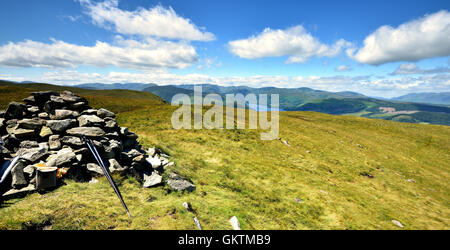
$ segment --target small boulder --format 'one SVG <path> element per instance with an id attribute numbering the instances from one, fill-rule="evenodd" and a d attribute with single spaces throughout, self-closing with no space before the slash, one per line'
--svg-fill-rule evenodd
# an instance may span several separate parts
<path id="1" fill-rule="evenodd" d="M 234 217 L 230 218 L 229 222 L 231 225 L 234 231 L 235 230 L 241 230 L 240 224 L 238 218 L 236 216 L 232 216 Z"/>
<path id="2" fill-rule="evenodd" d="M 23 117 L 23 115 L 26 110 L 26 105 L 16 102 L 11 102 L 8 107 L 4 115 L 6 119 L 22 119 Z"/>
<path id="3" fill-rule="evenodd" d="M 75 126 L 76 126 L 76 120 L 74 119 L 65 119 L 63 120 L 50 120 L 46 121 L 46 126 L 50 128 L 52 131 L 60 133 L 66 131 L 66 130 Z"/>
<path id="4" fill-rule="evenodd" d="M 144 182 L 143 187 L 146 188 L 153 187 L 162 183 L 162 176 L 161 176 L 157 173 L 154 170 L 150 176 L 144 175 Z"/>
<path id="5" fill-rule="evenodd" d="M 47 161 L 47 167 L 62 167 L 67 165 L 76 160 L 76 156 L 72 149 L 68 148 L 64 148 L 60 150 L 55 154 L 50 156 Z"/>
<path id="6" fill-rule="evenodd" d="M 99 116 L 101 118 L 110 117 L 114 118 L 116 115 L 112 112 L 108 110 L 102 108 L 97 111 L 97 116 Z"/>
<path id="7" fill-rule="evenodd" d="M 392 220 L 392 223 L 397 226 L 401 228 L 405 227 L 403 226 L 401 222 L 400 224 L 400 222 L 396 220 Z"/>
<path id="8" fill-rule="evenodd" d="M 32 163 L 34 163 L 36 162 L 48 154 L 48 150 L 46 147 L 42 147 L 40 146 L 36 148 L 25 149 L 21 149 L 19 153 L 20 154 L 20 158 L 28 161 Z"/>
<path id="9" fill-rule="evenodd" d="M 82 115 L 77 119 L 79 123 L 80 128 L 81 127 L 92 127 L 103 126 L 104 122 L 105 124 L 104 120 L 95 115 Z"/>
<path id="10" fill-rule="evenodd" d="M 100 175 L 104 175 L 104 173 L 101 167 L 98 165 L 94 163 L 88 163 L 87 165 L 87 169 L 92 172 Z"/>
<path id="11" fill-rule="evenodd" d="M 117 172 L 121 172 L 126 170 L 126 168 L 121 166 L 117 160 L 113 159 L 110 159 L 108 160 L 109 164 L 109 168 L 108 168 L 111 173 Z"/>
<path id="12" fill-rule="evenodd" d="M 69 110 L 56 109 L 53 113 L 50 114 L 50 118 L 53 120 L 61 120 L 71 118 L 75 118 L 79 116 L 78 112 Z"/>
<path id="13" fill-rule="evenodd" d="M 169 179 L 167 181 L 168 186 L 174 190 L 177 191 L 186 191 L 191 192 L 195 190 L 197 188 L 192 183 L 178 175 L 178 174 L 173 173 L 169 175 Z"/>

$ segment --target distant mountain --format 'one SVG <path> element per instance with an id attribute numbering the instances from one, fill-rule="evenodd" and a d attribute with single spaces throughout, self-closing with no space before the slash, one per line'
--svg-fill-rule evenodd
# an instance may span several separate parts
<path id="1" fill-rule="evenodd" d="M 411 102 L 424 103 L 437 104 L 450 105 L 450 92 L 444 92 L 440 93 L 413 93 L 393 98 L 391 99 L 394 100 Z"/>
<path id="2" fill-rule="evenodd" d="M 347 115 L 414 123 L 428 123 L 435 124 L 450 125 L 450 107 L 420 103 L 397 101 L 368 97 L 358 93 L 346 91 L 342 92 L 330 92 L 305 88 L 278 88 L 274 87 L 254 88 L 243 86 L 238 86 L 226 87 L 209 84 L 203 84 L 202 87 L 203 96 L 213 93 L 220 95 L 225 102 L 225 94 L 235 94 L 240 93 L 244 95 L 251 93 L 258 95 L 263 94 L 278 94 L 280 102 L 279 108 L 284 111 L 312 111 L 338 115 Z M 174 95 L 179 93 L 186 94 L 193 99 L 193 93 L 194 85 L 187 84 L 183 85 L 151 86 L 142 91 L 147 91 L 157 95 L 169 102 L 171 102 Z"/>
<path id="3" fill-rule="evenodd" d="M 171 102 L 174 95 L 179 94 L 185 94 L 191 97 L 194 95 L 194 91 L 192 90 L 177 87 L 172 85 L 164 86 L 160 86 L 154 85 L 156 86 L 151 86 L 144 89 L 143 90 L 143 91 L 150 92 L 162 98 L 168 102 Z"/>
<path id="4" fill-rule="evenodd" d="M 330 92 L 305 88 L 279 88 L 273 87 L 255 88 L 244 86 L 231 86 L 227 87 L 208 84 L 202 84 L 202 93 L 205 95 L 213 93 L 218 94 L 225 100 L 225 94 L 235 94 L 242 93 L 244 96 L 250 93 L 257 95 L 262 94 L 266 94 L 270 96 L 272 94 L 279 94 L 280 100 L 280 108 L 284 110 L 297 110 L 302 104 L 322 99 L 333 98 L 341 99 L 344 98 L 367 98 L 364 95 L 353 92 Z M 173 99 L 171 98 L 178 93 L 184 93 L 193 96 L 194 85 L 188 84 L 182 85 L 152 86 L 143 90 L 157 95 L 169 102 Z"/>
<path id="5" fill-rule="evenodd" d="M 111 84 L 97 83 L 88 83 L 84 84 L 81 84 L 73 86 L 75 87 L 87 89 L 109 90 L 114 89 L 124 89 L 141 91 L 147 88 L 152 86 L 156 86 L 156 84 L 151 83 L 147 84 L 141 83 L 115 83 Z"/>

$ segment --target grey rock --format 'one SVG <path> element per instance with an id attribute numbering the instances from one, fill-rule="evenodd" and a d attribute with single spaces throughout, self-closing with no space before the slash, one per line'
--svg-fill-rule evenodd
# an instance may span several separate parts
<path id="1" fill-rule="evenodd" d="M 18 128 L 18 125 L 11 127 L 7 127 L 6 129 L 9 134 L 11 134 L 15 135 L 15 137 L 19 139 L 23 139 L 32 138 L 36 136 L 35 131 L 33 130 L 28 129 L 24 129 Z"/>
<path id="2" fill-rule="evenodd" d="M 11 102 L 6 110 L 5 115 L 4 115 L 6 119 L 21 119 L 23 118 L 23 114 L 26 110 L 26 106 L 24 104 L 16 102 Z"/>
<path id="3" fill-rule="evenodd" d="M 53 96 L 58 96 L 59 94 L 59 93 L 52 91 L 42 91 L 38 92 L 34 92 L 30 94 L 34 97 L 34 99 L 37 106 L 43 107 L 46 102 L 50 100 L 50 96 L 55 95 Z"/>
<path id="4" fill-rule="evenodd" d="M 13 188 L 18 189 L 28 184 L 24 175 L 23 169 L 27 166 L 27 161 L 23 160 L 19 160 L 15 166 L 11 169 L 12 183 L 11 183 Z"/>
<path id="5" fill-rule="evenodd" d="M 64 148 L 60 150 L 55 154 L 50 156 L 47 161 L 47 166 L 50 167 L 60 167 L 65 166 L 72 162 L 76 160 L 76 156 L 72 149 L 68 148 Z"/>
<path id="6" fill-rule="evenodd" d="M 96 164 L 92 163 L 88 163 L 87 165 L 87 169 L 92 172 L 97 174 L 104 175 L 104 173 L 100 166 Z"/>
<path id="7" fill-rule="evenodd" d="M 231 225 L 234 231 L 235 230 L 241 230 L 240 224 L 238 218 L 236 216 L 232 216 L 234 217 L 230 218 L 229 222 Z"/>
<path id="8" fill-rule="evenodd" d="M 2 195 L 4 198 L 8 198 L 13 197 L 19 195 L 26 194 L 32 192 L 36 190 L 35 185 L 31 184 L 23 188 L 19 189 L 12 189 L 6 192 Z"/>
<path id="9" fill-rule="evenodd" d="M 110 140 L 104 148 L 105 154 L 104 152 L 104 157 L 108 159 L 114 158 L 119 155 L 122 151 L 122 146 L 120 142 L 115 140 Z"/>
<path id="10" fill-rule="evenodd" d="M 161 167 L 162 165 L 162 163 L 160 159 L 152 157 L 147 157 L 146 160 L 152 167 L 153 169 L 157 169 Z"/>
<path id="11" fill-rule="evenodd" d="M 105 122 L 104 121 L 104 120 L 95 115 L 82 115 L 77 119 L 79 123 L 80 128 L 81 127 L 90 127 L 103 126 Z"/>
<path id="12" fill-rule="evenodd" d="M 120 129 L 120 133 L 122 136 L 126 136 L 129 132 L 127 127 L 121 127 Z"/>
<path id="13" fill-rule="evenodd" d="M 112 139 L 119 139 L 119 134 L 116 132 L 112 132 L 114 133 L 107 133 L 105 136 Z"/>
<path id="14" fill-rule="evenodd" d="M 19 121 L 18 122 L 19 128 L 28 129 L 36 130 L 41 129 L 44 123 L 43 120 L 39 119 L 24 119 Z"/>
<path id="15" fill-rule="evenodd" d="M 82 97 L 79 96 L 69 91 L 63 91 L 60 96 L 65 101 L 63 102 L 72 103 L 82 103 L 87 104 L 87 100 Z"/>
<path id="16" fill-rule="evenodd" d="M 175 176 L 171 174 L 171 177 L 175 177 L 176 178 L 171 178 L 168 180 L 167 181 L 167 185 L 171 188 L 176 191 L 186 191 L 191 192 L 195 190 L 197 188 L 192 183 L 187 180 L 181 178 L 179 175 L 175 174 Z"/>
<path id="17" fill-rule="evenodd" d="M 52 131 L 57 132 L 63 132 L 70 128 L 74 127 L 77 123 L 75 119 L 66 119 L 62 120 L 50 120 L 46 121 L 46 126 L 50 128 Z"/>
<path id="18" fill-rule="evenodd" d="M 41 112 L 43 113 L 39 113 L 38 116 L 39 118 L 44 119 L 48 119 L 49 118 L 49 114 L 45 112 Z"/>
<path id="19" fill-rule="evenodd" d="M 28 178 L 30 178 L 34 176 L 35 172 L 36 169 L 34 165 L 29 165 L 23 169 L 23 172 L 28 175 Z"/>
<path id="20" fill-rule="evenodd" d="M 97 110 L 95 109 L 88 109 L 83 111 L 82 110 L 81 115 L 97 115 Z"/>
<path id="21" fill-rule="evenodd" d="M 135 149 L 134 149 L 130 150 L 130 151 L 126 153 L 129 157 L 130 158 L 134 158 L 140 155 L 142 155 L 142 153 L 141 153 L 137 150 Z"/>
<path id="22" fill-rule="evenodd" d="M 77 147 L 81 147 L 85 144 L 84 143 L 79 137 L 69 136 L 64 136 L 61 141 L 63 143 L 61 144 Z"/>
<path id="23" fill-rule="evenodd" d="M 183 202 L 182 206 L 185 207 L 188 212 L 192 212 L 192 210 L 190 204 L 187 202 Z"/>
<path id="24" fill-rule="evenodd" d="M 58 135 L 53 135 L 49 137 L 49 146 L 50 150 L 58 150 L 60 149 L 62 145 L 60 140 L 60 136 Z"/>
<path id="25" fill-rule="evenodd" d="M 114 129 L 118 128 L 118 123 L 114 120 L 109 120 L 105 122 L 105 128 L 110 129 Z"/>
<path id="26" fill-rule="evenodd" d="M 401 228 L 405 227 L 403 226 L 401 222 L 400 224 L 400 222 L 396 220 L 392 220 L 392 223 L 397 226 Z"/>
<path id="27" fill-rule="evenodd" d="M 117 172 L 121 172 L 126 170 L 126 168 L 121 166 L 117 160 L 113 159 L 110 159 L 108 160 L 109 164 L 109 171 L 112 173 Z"/>
<path id="28" fill-rule="evenodd" d="M 150 176 L 144 175 L 144 182 L 143 187 L 146 188 L 152 187 L 158 185 L 162 183 L 162 176 L 161 176 L 154 171 L 153 171 L 151 175 Z"/>
<path id="29" fill-rule="evenodd" d="M 22 141 L 20 144 L 20 148 L 27 148 L 27 149 L 31 148 L 35 148 L 39 147 L 39 143 L 36 141 L 31 141 L 25 140 L 27 141 Z"/>
<path id="30" fill-rule="evenodd" d="M 99 118 L 111 117 L 115 117 L 115 113 L 112 112 L 108 110 L 102 108 L 97 111 L 97 116 L 101 117 Z"/>
<path id="31" fill-rule="evenodd" d="M 21 100 L 30 105 L 31 105 L 35 104 L 35 100 L 34 96 L 30 96 Z"/>
<path id="32" fill-rule="evenodd" d="M 55 109 L 53 113 L 50 114 L 50 118 L 53 120 L 61 120 L 71 118 L 75 118 L 79 116 L 79 113 L 75 111 L 59 109 Z"/>
<path id="33" fill-rule="evenodd" d="M 39 107 L 35 106 L 31 106 L 33 107 L 27 108 L 27 110 L 28 112 L 34 114 L 35 114 L 39 113 L 40 109 L 39 111 Z"/>
<path id="34" fill-rule="evenodd" d="M 40 137 L 42 138 L 46 138 L 53 134 L 52 130 L 48 127 L 47 126 L 43 126 L 39 134 Z"/>
<path id="35" fill-rule="evenodd" d="M 34 163 L 36 162 L 48 154 L 48 149 L 44 147 L 37 147 L 39 148 L 21 149 L 20 152 L 19 150 L 20 158 L 28 161 L 32 163 Z"/>
<path id="36" fill-rule="evenodd" d="M 65 102 L 61 96 L 56 96 L 52 95 L 51 97 L 50 95 L 50 101 L 55 103 L 64 104 Z"/>
<path id="37" fill-rule="evenodd" d="M 93 137 L 101 137 L 105 135 L 105 133 L 101 128 L 95 127 L 77 127 L 68 130 L 65 132 L 70 135 L 82 137 L 82 136 Z"/>
<path id="38" fill-rule="evenodd" d="M 150 157 L 154 157 L 156 153 L 156 149 L 154 146 L 153 148 L 149 148 L 147 151 L 147 153 Z"/>

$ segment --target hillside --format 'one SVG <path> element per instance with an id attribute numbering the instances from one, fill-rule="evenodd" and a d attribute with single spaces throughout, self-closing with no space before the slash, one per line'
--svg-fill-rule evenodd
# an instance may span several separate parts
<path id="1" fill-rule="evenodd" d="M 149 93 L 116 90 L 102 91 L 67 88 L 88 98 L 93 107 L 105 107 L 117 113 L 120 126 L 128 127 L 139 135 L 141 143 L 146 147 L 156 145 L 171 155 L 176 163 L 175 170 L 188 177 L 196 184 L 198 190 L 189 194 L 170 192 L 162 187 L 144 190 L 133 177 L 114 176 L 133 216 L 131 220 L 127 217 L 106 180 L 102 178 L 97 184 L 67 181 L 66 185 L 50 193 L 29 195 L 25 198 L 9 200 L 0 207 L 0 229 L 34 228 L 50 224 L 52 229 L 196 229 L 192 215 L 183 208 L 182 203 L 186 201 L 191 203 L 197 217 L 204 229 L 231 229 L 227 221 L 232 216 L 237 216 L 243 229 L 399 229 L 391 220 L 401 221 L 405 229 L 450 229 L 449 188 L 448 181 L 450 173 L 450 128 L 446 126 L 403 123 L 347 116 L 335 116 L 321 113 L 293 111 L 280 113 L 280 137 L 288 142 L 290 147 L 278 141 L 260 141 L 259 136 L 260 130 L 173 130 L 170 121 L 172 112 L 176 109 Z M 0 109 L 4 109 L 8 102 L 26 97 L 33 90 L 54 89 L 60 91 L 66 87 L 36 84 L 13 86 L 3 82 L 0 86 Z"/>
<path id="2" fill-rule="evenodd" d="M 442 93 L 413 93 L 401 96 L 394 98 L 391 99 L 393 100 L 402 101 L 413 102 L 422 103 L 437 104 L 446 105 L 450 105 L 450 92 L 444 92 Z"/>
<path id="3" fill-rule="evenodd" d="M 202 84 L 202 90 L 204 96 L 211 93 L 219 94 L 225 101 L 225 95 L 240 93 L 244 95 L 251 93 L 258 95 L 261 94 L 278 94 L 280 99 L 280 109 L 291 111 L 312 111 L 330 114 L 359 116 L 369 118 L 391 120 L 401 122 L 438 124 L 443 125 L 450 125 L 450 107 L 408 102 L 376 99 L 352 92 L 331 92 L 309 89 L 311 88 L 291 88 L 293 89 L 271 87 L 261 88 L 252 88 L 243 86 L 231 87 L 225 87 L 208 84 Z M 152 86 L 143 90 L 159 96 L 170 103 L 173 96 L 179 93 L 188 94 L 192 99 L 194 85 L 169 85 L 167 86 Z M 395 109 L 391 112 L 385 112 L 385 108 Z"/>
<path id="4" fill-rule="evenodd" d="M 75 87 L 89 89 L 109 90 L 114 89 L 120 89 L 135 90 L 140 91 L 148 87 L 155 86 L 157 85 L 155 84 L 133 83 L 115 83 L 111 84 L 97 83 L 88 83 L 84 84 L 81 84 L 73 86 Z"/>

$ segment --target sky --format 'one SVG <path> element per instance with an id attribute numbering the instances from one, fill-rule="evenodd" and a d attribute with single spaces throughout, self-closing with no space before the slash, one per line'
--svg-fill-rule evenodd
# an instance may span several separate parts
<path id="1" fill-rule="evenodd" d="M 358 1 L 336 0 L 327 1 L 201 0 L 169 0 L 165 1 L 137 0 L 1 0 L 0 5 L 0 79 L 15 81 L 31 81 L 70 85 L 85 83 L 123 83 L 127 82 L 154 83 L 161 85 L 178 84 L 202 84 L 207 83 L 225 86 L 280 87 L 287 88 L 309 87 L 315 89 L 331 91 L 354 91 L 371 96 L 392 97 L 415 92 L 450 92 L 450 0 L 404 1 Z"/>

